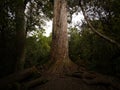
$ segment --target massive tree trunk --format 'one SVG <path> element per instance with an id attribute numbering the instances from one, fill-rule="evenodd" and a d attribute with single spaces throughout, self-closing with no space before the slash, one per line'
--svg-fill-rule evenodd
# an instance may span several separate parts
<path id="1" fill-rule="evenodd" d="M 24 12 L 24 0 L 18 0 L 20 1 L 16 1 L 16 63 L 15 70 L 18 71 L 23 70 L 25 61 L 25 42 L 26 34 L 25 31 L 26 33 L 25 29 L 26 31 L 25 26 L 25 20 L 24 15 L 25 17 Z"/>
<path id="2" fill-rule="evenodd" d="M 67 26 L 67 11 L 66 6 L 67 8 L 67 4 L 66 0 L 54 0 L 54 12 L 53 25 L 52 40 L 51 56 L 51 60 L 50 62 L 51 68 L 49 70 L 50 73 L 62 73 L 71 71 L 75 70 L 76 66 L 69 58 L 68 51 L 68 41 Z"/>

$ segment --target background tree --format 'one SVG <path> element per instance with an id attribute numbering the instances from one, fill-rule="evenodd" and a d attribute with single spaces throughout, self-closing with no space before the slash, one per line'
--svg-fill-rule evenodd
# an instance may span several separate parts
<path id="1" fill-rule="evenodd" d="M 32 12 L 30 14 L 26 14 L 29 13 L 29 9 L 27 12 L 26 8 L 31 5 L 28 5 L 31 0 L 25 0 L 23 5 L 23 1 L 21 2 L 17 2 L 14 0 L 4 0 L 0 1 L 0 8 L 1 6 L 0 15 L 1 13 L 0 22 L 0 44 L 0 69 L 1 73 L 0 76 L 4 76 L 9 74 L 13 72 L 14 72 L 16 66 L 18 68 L 16 64 L 17 63 L 19 63 L 15 60 L 18 58 L 16 51 L 20 53 L 19 58 L 21 56 L 24 56 L 24 53 L 23 55 L 21 53 L 25 51 L 24 50 L 22 51 L 22 48 L 25 44 L 23 42 L 25 42 L 24 40 L 27 32 L 27 37 L 29 37 L 28 35 L 32 32 L 36 30 L 36 26 L 37 27 L 39 27 L 39 29 L 37 28 L 38 30 L 42 30 L 43 29 L 42 26 L 45 25 L 44 19 L 46 22 L 46 19 L 47 15 L 43 14 L 43 9 L 47 8 L 46 9 L 46 13 L 48 9 L 50 11 L 51 11 L 47 6 L 48 1 L 45 3 L 41 0 L 38 1 L 39 0 L 32 0 Z M 23 22 L 24 22 L 24 18 L 25 16 L 27 21 L 26 26 L 26 31 L 24 31 L 25 28 L 22 28 L 25 26 Z M 17 7 L 18 8 L 24 9 L 24 11 L 23 10 L 20 12 L 17 11 Z M 25 35 L 24 37 L 22 37 L 22 34 L 26 34 Z M 17 4 L 22 5 L 18 7 Z M 31 18 L 29 18 L 29 15 L 31 15 Z M 23 43 L 23 44 L 24 45 L 19 44 L 19 43 Z M 36 3 L 37 1 L 37 6 L 36 7 Z M 24 14 L 24 17 L 23 18 L 22 15 L 23 17 L 23 13 Z M 20 38 L 20 42 L 18 41 Z M 24 13 L 22 12 L 25 12 L 25 15 Z M 21 16 L 19 16 L 20 13 Z M 19 27 L 20 29 L 20 30 L 18 29 Z M 21 50 L 19 50 L 20 48 L 21 48 Z M 48 20 L 49 16 L 47 19 Z M 19 21 L 20 18 L 20 23 Z M 40 4 L 41 2 L 41 6 Z M 32 17 L 32 21 L 31 19 Z M 34 22 L 34 26 L 33 24 Z M 24 26 L 22 26 L 23 24 Z M 23 46 L 21 47 L 19 46 Z M 26 63 L 25 61 L 24 63 Z M 44 12 L 45 14 L 45 11 Z M 21 30 L 23 31 L 20 31 Z M 23 68 L 23 65 L 22 66 Z M 7 67 L 9 68 L 6 68 Z"/>
<path id="2" fill-rule="evenodd" d="M 26 33 L 25 17 L 24 10 L 25 12 L 24 5 L 24 1 L 22 0 L 18 0 L 20 1 L 16 2 L 15 15 L 16 15 L 15 20 L 16 18 L 16 65 L 15 69 L 16 71 L 20 71 L 24 69 L 25 57 L 25 47 Z"/>
<path id="3" fill-rule="evenodd" d="M 84 7 L 85 11 L 86 9 L 87 15 L 90 19 L 90 21 L 95 21 L 95 19 L 99 19 L 97 23 L 94 22 L 93 25 L 94 28 L 95 26 L 95 29 L 98 29 L 100 33 L 104 34 L 104 35 L 108 36 L 108 40 L 109 38 L 113 39 L 111 41 L 118 47 L 114 48 L 116 47 L 112 47 L 112 49 L 113 51 L 111 52 L 115 52 L 111 55 L 111 59 L 109 59 L 111 62 L 112 63 L 108 65 L 106 64 L 104 65 L 109 66 L 114 68 L 114 70 L 115 72 L 118 67 L 117 61 L 119 64 L 119 52 L 120 54 L 119 44 L 120 40 L 119 39 L 119 24 L 120 24 L 118 19 L 119 17 L 118 11 L 119 9 L 120 8 L 116 9 L 116 8 L 120 6 L 120 2 L 118 1 L 111 1 L 107 0 L 103 1 L 97 1 L 91 0 L 93 1 L 89 1 L 85 0 L 87 1 L 83 1 L 85 8 Z M 114 60 L 116 59 L 116 61 L 112 61 Z M 89 8 L 86 7 L 90 6 L 89 7 Z M 91 7 L 95 6 L 94 7 L 94 8 Z M 117 50 L 115 49 L 118 48 Z M 118 70 L 117 72 L 119 72 Z"/>
<path id="4" fill-rule="evenodd" d="M 84 17 L 88 24 L 91 28 L 91 30 L 102 38 L 108 41 L 113 44 L 115 44 L 119 49 L 120 45 L 119 42 L 116 41 L 105 35 L 101 33 L 96 30 L 95 29 L 89 21 L 88 17 L 86 16 L 86 12 L 84 10 L 83 4 L 80 2 L 81 9 L 83 13 Z M 102 8 L 97 7 L 100 9 Z M 103 10 L 103 12 L 104 12 L 104 11 Z M 108 11 L 108 13 L 109 13 L 109 12 Z M 100 15 L 100 17 L 101 17 L 101 16 Z"/>
<path id="5" fill-rule="evenodd" d="M 79 48 L 79 52 L 78 50 L 81 60 L 87 61 L 88 64 L 87 65 L 89 69 L 96 70 L 96 71 L 104 73 L 109 74 L 119 75 L 119 61 L 120 63 L 119 54 L 120 50 L 119 49 L 119 45 L 115 44 L 116 43 L 112 44 L 110 43 L 96 35 L 94 32 L 90 31 L 91 29 L 87 23 L 85 22 L 84 21 L 81 27 L 79 24 L 79 28 L 81 28 L 80 35 L 79 33 L 80 37 L 79 40 L 78 40 L 80 44 L 77 44 L 76 48 L 80 47 Z M 119 44 L 120 41 L 118 40 L 119 36 L 119 30 L 118 32 L 119 25 L 120 24 L 118 19 L 118 9 L 116 10 L 115 9 L 114 5 L 116 4 L 116 7 L 119 7 L 119 1 L 111 1 L 107 0 L 103 1 L 94 0 L 90 1 L 88 0 L 84 0 L 86 1 L 81 1 L 83 5 L 84 9 L 86 13 L 86 15 L 89 21 L 92 25 L 95 31 L 96 31 L 106 36 L 111 39 L 116 41 Z M 71 51 L 70 53 L 74 55 L 74 51 Z M 116 25 L 113 24 L 115 19 L 116 23 Z M 72 37 L 71 39 L 71 43 L 76 43 L 72 41 Z M 73 56 L 76 57 L 80 57 L 77 55 Z M 74 46 L 70 44 L 70 48 L 72 46 Z M 77 49 L 74 50 L 77 51 Z M 114 33 L 116 33 L 117 31 L 117 34 Z M 108 4 L 109 2 L 109 6 Z M 117 24 L 117 28 L 116 26 Z"/>
<path id="6" fill-rule="evenodd" d="M 15 68 L 14 64 L 15 60 L 15 17 L 14 4 L 13 0 L 9 1 L 10 0 L 1 0 L 0 3 L 1 10 L 0 11 L 0 16 L 1 14 L 0 21 L 0 73 L 1 71 L 0 77 L 8 74 L 13 72 L 14 68 Z"/>

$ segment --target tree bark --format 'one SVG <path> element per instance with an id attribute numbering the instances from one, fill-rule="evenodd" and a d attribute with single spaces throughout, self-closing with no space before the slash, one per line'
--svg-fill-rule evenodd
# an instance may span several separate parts
<path id="1" fill-rule="evenodd" d="M 16 62 L 15 71 L 20 71 L 24 69 L 25 57 L 25 46 L 26 32 L 25 22 L 24 7 L 24 0 L 20 0 L 16 2 L 16 13 L 15 11 L 16 15 Z"/>
<path id="2" fill-rule="evenodd" d="M 52 64 L 51 68 L 50 68 L 49 72 L 54 73 L 61 73 L 65 72 L 70 71 L 71 68 L 71 70 L 75 67 L 71 67 L 76 65 L 69 59 L 68 48 L 68 41 L 67 26 L 67 11 L 66 6 L 67 8 L 67 4 L 66 0 L 54 0 L 54 13 L 53 24 L 52 39 L 51 55 L 51 59 L 50 64 Z"/>

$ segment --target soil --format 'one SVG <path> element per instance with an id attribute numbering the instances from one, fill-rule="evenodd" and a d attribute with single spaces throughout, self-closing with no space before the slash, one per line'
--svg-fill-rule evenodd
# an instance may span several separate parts
<path id="1" fill-rule="evenodd" d="M 97 85 L 98 84 L 94 85 L 89 85 L 84 82 L 81 78 L 72 77 L 68 76 L 51 76 L 48 78 L 48 82 L 42 85 L 31 88 L 30 90 L 118 90 L 116 89 L 115 89 L 112 87 L 108 85 L 99 85 L 101 84 Z"/>

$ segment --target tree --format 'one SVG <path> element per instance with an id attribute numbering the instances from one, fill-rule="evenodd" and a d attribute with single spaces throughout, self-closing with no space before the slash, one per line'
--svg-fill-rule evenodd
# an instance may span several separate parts
<path id="1" fill-rule="evenodd" d="M 74 71 L 75 70 L 77 66 L 69 59 L 68 48 L 68 42 L 67 27 L 67 11 L 66 6 L 67 8 L 67 4 L 66 0 L 54 0 L 54 10 L 53 25 L 52 40 L 51 55 L 51 61 L 49 63 L 50 67 L 51 66 L 49 70 L 48 71 L 48 72 L 53 73 L 63 73 L 71 71 Z"/>
<path id="2" fill-rule="evenodd" d="M 15 60 L 14 58 L 15 54 L 15 24 L 14 9 L 14 3 L 12 1 L 14 0 L 9 1 L 11 0 L 1 0 L 0 3 L 0 9 L 1 7 L 0 13 L 1 17 L 0 18 L 0 73 L 1 71 L 0 77 L 3 76 L 4 76 L 12 72 L 13 72 L 14 65 L 13 67 Z"/>
<path id="3" fill-rule="evenodd" d="M 115 40 L 107 36 L 107 35 L 105 35 L 99 32 L 92 26 L 92 24 L 89 22 L 88 16 L 86 16 L 86 13 L 84 9 L 82 2 L 80 1 L 79 5 L 80 4 L 81 10 L 82 10 L 84 17 L 90 27 L 92 31 L 102 38 L 108 41 L 108 42 L 110 42 L 111 44 L 115 44 L 118 48 L 120 48 L 120 43 Z M 111 4 L 110 2 L 105 2 L 106 7 L 103 7 L 104 5 L 102 6 L 102 4 L 99 5 L 102 6 L 103 10 L 101 9 L 101 7 L 98 6 L 94 6 L 94 8 L 100 9 L 100 11 L 97 11 L 98 17 L 97 18 L 99 18 L 101 20 L 101 18 L 103 18 L 104 17 L 104 18 L 109 18 L 108 20 L 106 19 L 108 21 L 107 23 L 109 25 L 109 27 L 111 27 L 111 28 L 109 28 L 110 30 L 111 28 L 113 29 L 110 25 L 111 23 L 109 23 L 109 19 L 111 19 L 111 17 L 113 17 L 113 15 L 111 13 L 114 13 L 115 12 L 110 10 L 111 9 L 111 7 L 109 7 L 106 5 L 106 3 L 110 3 Z M 104 12 L 106 15 L 102 15 L 98 13 L 101 13 L 101 11 Z M 93 14 L 94 18 L 97 16 Z M 91 11 L 94 13 L 94 10 Z M 93 1 L 92 4 L 94 3 Z M 85 1 L 84 3 L 86 3 Z M 114 3 L 113 1 L 112 3 Z M 92 9 L 90 8 L 90 10 Z M 101 3 L 101 2 L 98 2 Z M 107 15 L 107 14 L 109 14 Z M 90 2 L 91 3 L 91 2 Z M 95 2 L 96 3 L 96 2 Z M 106 9 L 107 8 L 107 9 Z M 96 10 L 96 9 L 95 9 Z M 107 14 L 106 14 L 107 13 Z M 104 16 L 105 16 L 105 17 Z M 110 17 L 110 18 L 109 17 Z M 113 21 L 113 20 L 112 20 Z M 111 22 L 111 21 L 110 22 Z M 105 27 L 104 28 L 105 28 Z"/>
<path id="4" fill-rule="evenodd" d="M 17 59 L 16 64 L 16 71 L 21 70 L 23 70 L 25 62 L 25 54 L 26 44 L 25 46 L 26 40 L 26 35 L 28 31 L 31 32 L 31 31 L 35 31 L 36 29 L 36 27 L 42 30 L 43 29 L 42 26 L 43 25 L 45 24 L 44 20 L 48 20 L 50 17 L 47 17 L 46 13 L 44 12 L 48 12 L 44 9 L 47 9 L 48 11 L 48 8 L 47 3 L 48 5 L 52 4 L 47 1 L 37 0 L 27 0 L 23 1 L 21 0 L 17 2 L 16 3 L 15 11 L 16 21 L 16 61 Z M 49 10 L 49 16 L 51 15 L 51 10 Z M 24 20 L 27 19 L 27 22 Z M 24 13 L 25 12 L 27 13 Z"/>
<path id="5" fill-rule="evenodd" d="M 20 0 L 16 2 L 16 7 L 15 11 L 16 17 L 16 62 L 15 71 L 19 71 L 24 69 L 25 57 L 25 45 L 26 33 L 25 20 L 24 9 L 25 11 L 24 6 L 24 1 L 22 0 Z"/>

